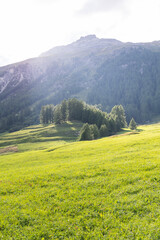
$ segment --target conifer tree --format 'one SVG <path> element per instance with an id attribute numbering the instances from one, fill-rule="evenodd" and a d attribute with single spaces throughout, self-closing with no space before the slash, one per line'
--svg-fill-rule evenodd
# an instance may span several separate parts
<path id="1" fill-rule="evenodd" d="M 116 131 L 118 131 L 122 128 L 127 126 L 126 118 L 123 106 L 121 105 L 116 105 L 112 108 L 111 112 L 111 116 L 115 122 L 116 126 Z"/>
<path id="2" fill-rule="evenodd" d="M 69 99 L 68 102 L 68 108 L 69 120 L 77 120 L 82 121 L 82 115 L 84 104 L 82 101 L 80 101 L 75 98 L 71 99 Z"/>
<path id="3" fill-rule="evenodd" d="M 109 135 L 109 132 L 105 124 L 103 124 L 102 126 L 101 124 L 100 131 L 100 135 L 101 137 L 105 137 Z"/>
<path id="4" fill-rule="evenodd" d="M 45 111 L 45 106 L 42 106 L 40 114 L 40 123 L 42 124 L 46 124 L 46 120 Z"/>
<path id="5" fill-rule="evenodd" d="M 86 125 L 85 123 L 81 129 L 79 139 L 80 141 L 87 140 L 93 140 L 93 135 L 90 127 L 88 123 L 86 123 Z"/>
<path id="6" fill-rule="evenodd" d="M 94 125 L 90 125 L 90 130 L 91 128 L 92 134 L 94 139 L 98 139 L 100 136 L 99 130 L 96 124 L 92 124 Z"/>
<path id="7" fill-rule="evenodd" d="M 40 114 L 40 123 L 45 124 L 53 123 L 54 108 L 54 105 L 51 104 L 51 105 L 42 106 Z"/>
<path id="8" fill-rule="evenodd" d="M 129 128 L 132 130 L 135 130 L 137 127 L 136 123 L 134 119 L 135 118 L 132 118 L 129 124 Z"/>
<path id="9" fill-rule="evenodd" d="M 54 120 L 55 124 L 61 124 L 63 120 L 62 118 L 61 105 L 57 105 L 54 112 Z"/>
<path id="10" fill-rule="evenodd" d="M 68 119 L 68 113 L 69 115 L 68 110 L 68 102 L 65 100 L 63 100 L 61 104 L 62 120 L 65 121 L 69 120 Z"/>

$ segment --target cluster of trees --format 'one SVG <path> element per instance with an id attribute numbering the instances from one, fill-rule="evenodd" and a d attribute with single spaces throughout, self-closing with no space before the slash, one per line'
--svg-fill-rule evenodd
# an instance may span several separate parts
<path id="1" fill-rule="evenodd" d="M 53 118 L 54 114 L 54 105 L 51 104 L 51 105 L 42 106 L 40 116 L 40 122 L 44 124 L 46 124 L 53 123 L 54 121 L 54 116 Z"/>
<path id="2" fill-rule="evenodd" d="M 99 137 L 104 137 L 109 135 L 109 132 L 106 125 L 105 124 L 101 125 L 100 129 L 98 128 L 96 124 L 89 125 L 88 123 L 85 123 L 81 129 L 80 133 L 79 138 L 80 141 L 85 140 L 91 140 L 101 138 Z"/>
<path id="3" fill-rule="evenodd" d="M 122 128 L 127 126 L 126 118 L 124 110 L 122 105 L 118 105 L 114 106 L 109 114 L 106 113 L 94 106 L 89 105 L 82 101 L 76 100 L 78 99 L 72 98 L 74 99 L 64 100 L 59 104 L 55 106 L 53 105 L 47 105 L 42 107 L 40 115 L 40 122 L 43 124 L 47 124 L 51 123 L 60 124 L 67 121 L 77 120 L 85 123 L 81 130 L 79 140 L 90 140 L 111 135 L 117 132 Z"/>
<path id="4" fill-rule="evenodd" d="M 108 130 L 106 125 L 105 124 L 101 125 L 100 129 L 99 130 L 96 124 L 91 125 L 87 123 L 85 123 L 81 129 L 79 137 L 80 142 L 81 141 L 86 140 L 90 140 L 97 139 L 103 137 L 109 136 L 110 134 L 110 132 Z M 135 130 L 137 128 L 135 120 L 132 118 L 130 122 L 129 127 L 131 130 Z"/>
<path id="5" fill-rule="evenodd" d="M 96 107 L 91 105 L 89 105 L 82 101 L 76 100 L 78 99 L 72 98 L 74 99 L 64 100 L 59 104 L 55 106 L 53 105 L 47 105 L 42 107 L 40 114 L 40 122 L 43 124 L 47 124 L 51 123 L 60 124 L 67 121 L 77 120 L 85 123 L 92 124 L 96 124 L 99 129 L 104 123 L 106 125 L 109 131 L 114 132 L 119 131 L 122 127 L 126 126 L 126 119 L 123 107 L 120 105 L 114 106 L 110 114 L 106 114 L 108 113 L 102 111 Z"/>

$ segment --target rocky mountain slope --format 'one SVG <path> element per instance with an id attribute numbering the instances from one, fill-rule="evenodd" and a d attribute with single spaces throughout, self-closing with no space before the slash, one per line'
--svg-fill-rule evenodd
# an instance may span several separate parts
<path id="1" fill-rule="evenodd" d="M 128 120 L 133 116 L 139 122 L 143 122 L 149 120 L 155 115 L 159 115 L 160 111 L 160 41 L 149 43 L 123 43 L 114 39 L 99 39 L 94 35 L 90 35 L 85 37 L 81 37 L 78 41 L 68 45 L 54 48 L 43 54 L 39 57 L 3 67 L 0 68 L 0 127 L 1 131 L 11 128 L 14 129 L 34 123 L 38 123 L 39 119 L 39 114 L 41 106 L 47 104 L 56 104 L 65 98 L 76 97 L 86 101 L 91 104 L 101 104 L 103 110 L 109 111 L 116 104 L 122 104 L 125 108 Z"/>

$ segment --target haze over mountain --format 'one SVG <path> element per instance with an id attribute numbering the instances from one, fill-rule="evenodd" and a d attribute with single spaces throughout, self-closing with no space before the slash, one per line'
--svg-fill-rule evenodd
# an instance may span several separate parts
<path id="1" fill-rule="evenodd" d="M 114 39 L 100 39 L 93 35 L 80 38 L 77 42 L 64 46 L 56 47 L 42 54 L 37 58 L 30 59 L 0 68 L 0 130 L 15 129 L 27 125 L 39 122 L 39 113 L 42 105 L 49 104 L 58 104 L 61 100 L 73 97 L 84 100 L 90 104 L 101 104 L 103 110 L 109 111 L 115 104 L 122 104 L 126 111 L 128 122 L 132 116 L 138 122 L 145 122 L 160 114 L 160 41 L 148 43 L 124 43 Z"/>

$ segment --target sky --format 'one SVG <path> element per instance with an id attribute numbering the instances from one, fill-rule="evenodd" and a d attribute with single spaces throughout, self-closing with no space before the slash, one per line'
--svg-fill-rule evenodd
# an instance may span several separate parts
<path id="1" fill-rule="evenodd" d="M 56 46 L 65 45 L 77 40 L 82 36 L 94 34 L 99 38 L 113 38 L 125 42 L 148 42 L 158 40 L 160 40 L 160 33 L 159 29 L 160 17 L 160 0 L 13 0 L 0 0 L 0 66 L 38 56 L 42 53 Z"/>

